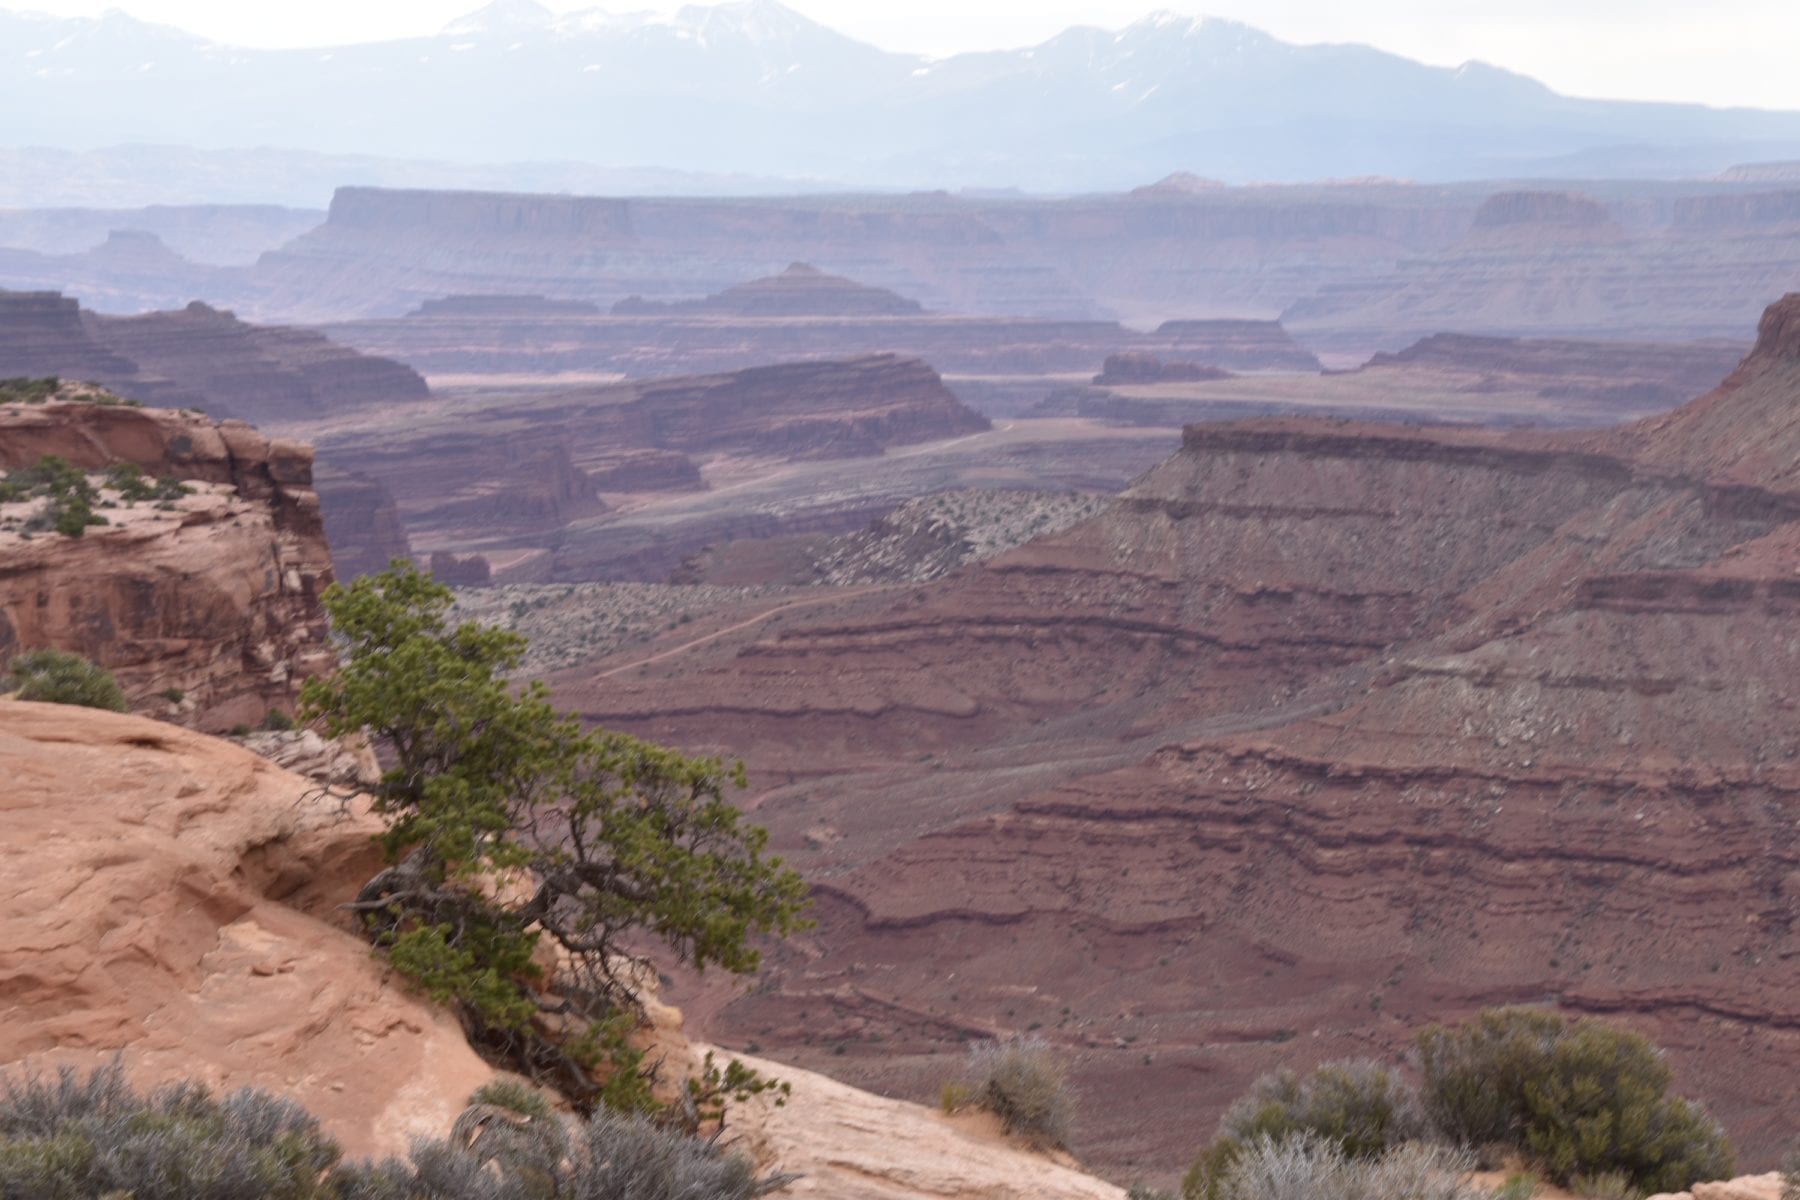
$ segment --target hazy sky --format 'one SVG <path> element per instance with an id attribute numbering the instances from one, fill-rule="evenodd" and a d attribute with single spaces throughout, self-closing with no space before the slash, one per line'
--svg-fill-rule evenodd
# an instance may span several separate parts
<path id="1" fill-rule="evenodd" d="M 855 0 L 788 0 L 789 6 L 835 29 L 887 48 L 935 53 L 1033 44 L 1074 23 L 1119 27 L 1155 8 L 1240 19 L 1291 41 L 1356 41 L 1445 66 L 1476 58 L 1524 72 L 1570 94 L 1800 108 L 1800 4 L 1793 0 L 1209 0 Z M 46 0 L 0 0 L 0 6 L 91 16 L 112 7 L 228 42 L 263 46 L 329 44 L 432 32 L 482 0 Z M 613 0 L 598 6 L 615 11 L 678 7 L 674 0 Z M 547 0 L 552 9 L 594 8 L 581 0 Z"/>

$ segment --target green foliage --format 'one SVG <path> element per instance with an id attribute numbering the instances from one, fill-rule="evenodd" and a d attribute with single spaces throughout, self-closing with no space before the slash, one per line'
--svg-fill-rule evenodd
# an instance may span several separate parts
<path id="1" fill-rule="evenodd" d="M 1218 1200 L 1220 1187 L 1238 1161 L 1243 1149 L 1261 1139 L 1277 1143 L 1303 1136 L 1331 1146 L 1350 1159 L 1372 1158 L 1420 1135 L 1424 1127 L 1413 1090 L 1393 1069 L 1367 1059 L 1325 1063 L 1303 1078 L 1287 1068 L 1262 1076 L 1224 1114 L 1216 1140 L 1201 1154 L 1184 1179 L 1183 1195 Z"/>
<path id="2" fill-rule="evenodd" d="M 696 968 L 715 966 L 740 975 L 758 967 L 757 937 L 802 928 L 807 889 L 799 877 L 765 852 L 767 833 L 745 822 L 725 791 L 743 782 L 742 770 L 605 731 L 588 732 L 549 704 L 542 684 L 513 687 L 504 677 L 520 663 L 525 639 L 509 631 L 446 623 L 452 592 L 405 562 L 327 591 L 323 599 L 345 652 L 344 668 L 331 679 L 309 679 L 302 693 L 302 720 L 321 720 L 329 737 L 367 729 L 388 746 L 392 763 L 375 792 L 391 866 L 362 889 L 355 906 L 396 967 L 430 994 L 456 1007 L 473 1034 L 533 1079 L 554 1079 L 583 1108 L 599 1102 L 639 1111 L 649 1104 L 644 1067 L 624 1038 L 639 1013 L 628 981 L 619 974 L 626 947 L 654 938 Z M 537 1018 L 542 979 L 534 955 L 542 944 L 563 964 L 556 988 L 582 1032 L 552 1035 Z"/>
<path id="3" fill-rule="evenodd" d="M 1027 1037 L 984 1043 L 971 1048 L 963 1085 L 973 1104 L 998 1116 L 1006 1132 L 1039 1147 L 1063 1148 L 1067 1144 L 1073 1117 L 1075 1095 L 1067 1081 L 1067 1064 L 1039 1038 Z"/>
<path id="4" fill-rule="evenodd" d="M 123 463 L 108 469 L 106 486 L 117 494 L 120 500 L 128 505 L 144 501 L 171 501 L 192 493 L 192 487 L 175 478 L 153 478 L 146 476 L 140 467 L 131 463 Z"/>
<path id="5" fill-rule="evenodd" d="M 1493 1195 L 1493 1200 L 1529 1200 L 1536 1195 L 1540 1185 L 1540 1181 L 1536 1174 L 1529 1172 L 1516 1172 L 1508 1175 Z"/>
<path id="6" fill-rule="evenodd" d="M 84 472 L 57 455 L 42 457 L 34 466 L 9 472 L 0 483 L 0 503 L 42 498 L 48 500 L 39 514 L 25 524 L 27 533 L 51 528 L 64 536 L 81 537 L 89 526 L 107 524 L 106 519 L 95 514 L 93 508 L 98 494 Z"/>
<path id="7" fill-rule="evenodd" d="M 1465 1146 L 1500 1144 L 1525 1153 L 1558 1183 L 1619 1173 L 1630 1187 L 1643 1192 L 1678 1192 L 1697 1181 L 1729 1177 L 1733 1157 L 1722 1130 L 1697 1104 L 1666 1094 L 1672 1077 L 1658 1050 L 1640 1035 L 1594 1021 L 1566 1022 L 1555 1013 L 1514 1008 L 1488 1010 L 1460 1026 L 1427 1028 L 1418 1037 L 1424 1106 L 1442 1137 Z"/>
<path id="8" fill-rule="evenodd" d="M 56 377 L 21 377 L 0 378 L 0 404 L 20 404 L 37 405 L 56 399 L 63 387 L 63 380 Z M 141 402 L 89 387 L 66 398 L 101 406 L 141 407 Z"/>
<path id="9" fill-rule="evenodd" d="M 118 712 L 128 711 L 128 705 L 122 690 L 111 673 L 76 654 L 46 649 L 27 653 L 13 659 L 9 665 L 17 700 L 74 705 Z"/>
<path id="10" fill-rule="evenodd" d="M 20 376 L 0 379 L 0 404 L 41 404 L 54 397 L 61 386 L 61 380 L 56 377 L 33 378 Z"/>
<path id="11" fill-rule="evenodd" d="M 265 715 L 259 726 L 259 730 L 263 732 L 279 732 L 290 731 L 295 728 L 294 719 L 287 713 L 278 709 L 270 709 Z"/>
<path id="12" fill-rule="evenodd" d="M 735 1058 L 722 1067 L 716 1061 L 714 1052 L 709 1050 L 705 1055 L 698 1075 L 687 1080 L 684 1102 L 689 1124 L 697 1128 L 722 1126 L 727 1102 L 743 1103 L 756 1096 L 769 1093 L 776 1107 L 784 1106 L 791 1091 L 790 1083 L 765 1077 Z"/>

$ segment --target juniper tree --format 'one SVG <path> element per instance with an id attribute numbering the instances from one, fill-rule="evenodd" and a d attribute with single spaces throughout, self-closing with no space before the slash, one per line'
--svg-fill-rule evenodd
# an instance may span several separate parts
<path id="1" fill-rule="evenodd" d="M 639 1059 L 624 1042 L 640 1011 L 620 967 L 633 949 L 658 941 L 685 964 L 743 974 L 757 969 L 759 934 L 785 935 L 804 924 L 805 883 L 766 851 L 767 831 L 746 822 L 725 796 L 744 783 L 742 766 L 684 754 L 618 733 L 584 730 L 576 718 L 555 710 L 542 683 L 514 684 L 506 676 L 520 664 L 527 640 L 514 632 L 447 621 L 451 591 L 399 560 L 386 571 L 327 589 L 323 599 L 344 652 L 340 672 L 305 684 L 301 714 L 335 736 L 367 729 L 385 748 L 391 764 L 374 790 L 389 865 L 364 886 L 351 906 L 395 967 L 435 998 L 457 1008 L 473 1036 L 581 1104 L 643 1110 L 652 1106 Z M 579 1037 L 559 1035 L 560 1015 L 578 1016 Z M 558 962 L 552 995 L 542 966 L 547 958 Z"/>

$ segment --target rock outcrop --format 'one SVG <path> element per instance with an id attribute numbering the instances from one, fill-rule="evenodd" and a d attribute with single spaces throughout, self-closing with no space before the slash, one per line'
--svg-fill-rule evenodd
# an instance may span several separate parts
<path id="1" fill-rule="evenodd" d="M 746 753 L 776 845 L 820 883 L 819 928 L 802 952 L 779 954 L 757 995 L 686 1000 L 704 1032 L 915 1096 L 932 1086 L 919 1061 L 962 1038 L 1033 1029 L 1071 1051 L 1091 1119 L 1077 1149 L 1121 1175 L 1174 1167 L 1194 1152 L 1193 1134 L 1264 1069 L 1347 1055 L 1399 1053 L 1417 1027 L 1498 1003 L 1542 1002 L 1627 1023 L 1667 1047 L 1680 1091 L 1705 1099 L 1751 1161 L 1771 1159 L 1792 1135 L 1781 1119 L 1800 1099 L 1786 1062 L 1800 1049 L 1800 869 L 1791 623 L 1800 595 L 1800 295 L 1769 309 L 1757 348 L 1720 388 L 1675 412 L 1612 432 L 1551 435 L 1279 419 L 1189 428 L 1182 450 L 1097 518 L 931 584 L 851 595 L 790 621 L 556 677 L 558 692 L 596 721 L 692 748 Z M 1176 1100 L 1199 1111 L 1179 1127 L 1163 1119 Z"/>
<path id="2" fill-rule="evenodd" d="M 0 867 L 8 880 L 0 910 L 0 1073 L 47 1071 L 66 1064 L 86 1071 L 121 1054 L 128 1073 L 143 1086 L 191 1077 L 224 1090 L 253 1085 L 289 1096 L 314 1112 L 352 1155 L 404 1154 L 412 1136 L 443 1136 L 469 1092 L 492 1077 L 453 1018 L 406 992 L 357 936 L 333 924 L 333 907 L 380 865 L 372 817 L 344 818 L 334 801 L 305 801 L 316 785 L 238 747 L 159 722 L 77 708 L 0 700 L 0 814 L 9 832 L 0 842 Z"/>
<path id="3" fill-rule="evenodd" d="M 1739 1177 L 1731 1180 L 1708 1182 L 1695 1184 L 1689 1192 L 1668 1193 L 1651 1196 L 1648 1200 L 1780 1200 L 1783 1193 L 1783 1179 L 1779 1171 L 1760 1175 Z"/>
<path id="4" fill-rule="evenodd" d="M 1132 195 L 1036 200 L 945 195 L 690 199 L 584 197 L 346 187 L 337 191 L 325 224 L 260 259 L 240 284 L 246 310 L 284 320 L 322 321 L 400 315 L 427 298 L 470 293 L 537 293 L 609 304 L 634 295 L 655 302 L 710 295 L 798 261 L 915 299 L 935 311 L 1086 320 L 1108 311 L 1137 314 L 1269 314 L 1314 291 L 1321 279 L 1383 272 L 1402 256 L 1438 248 L 1460 236 L 1486 191 L 1373 185 L 1353 189 L 1316 186 L 1198 191 L 1171 188 Z"/>
<path id="5" fill-rule="evenodd" d="M 90 528 L 83 537 L 0 532 L 0 661 L 22 650 L 48 647 L 80 653 L 115 672 L 133 703 L 214 730 L 258 722 L 273 708 L 291 708 L 303 680 L 334 665 L 319 596 L 333 577 L 312 479 L 312 451 L 302 444 L 272 440 L 240 422 L 216 423 L 202 416 L 118 405 L 58 401 L 39 405 L 0 405 L 0 470 L 21 469 L 53 454 L 89 471 L 133 463 L 148 475 L 192 482 L 197 493 L 169 503 L 106 510 L 109 525 Z M 159 696 L 181 693 L 179 709 Z"/>

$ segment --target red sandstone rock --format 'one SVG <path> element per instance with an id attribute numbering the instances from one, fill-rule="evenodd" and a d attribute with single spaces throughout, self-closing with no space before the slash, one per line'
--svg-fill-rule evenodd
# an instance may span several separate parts
<path id="1" fill-rule="evenodd" d="M 452 1017 L 402 989 L 357 936 L 332 924 L 333 908 L 379 865 L 373 817 L 339 818 L 336 802 L 307 803 L 313 784 L 237 747 L 159 722 L 77 708 L 0 700 L 1 866 L 8 883 L 0 898 L 0 1070 L 8 1075 L 70 1065 L 86 1071 L 117 1055 L 141 1087 L 190 1077 L 224 1090 L 256 1085 L 303 1103 L 354 1156 L 404 1154 L 412 1136 L 443 1136 L 471 1090 L 492 1078 Z"/>
<path id="2" fill-rule="evenodd" d="M 213 485 L 165 510 L 146 504 L 108 512 L 111 525 L 89 529 L 84 537 L 0 535 L 0 661 L 22 650 L 50 647 L 79 653 L 114 671 L 135 706 L 163 713 L 169 705 L 157 697 L 168 688 L 186 693 L 181 718 L 213 730 L 258 722 L 273 706 L 290 710 L 303 680 L 335 665 L 318 596 L 333 578 L 311 477 L 311 448 L 265 437 L 245 424 L 151 409 L 59 402 L 35 406 L 0 406 L 0 468 L 19 468 L 54 454 L 90 471 L 130 462 L 152 475 Z"/>

